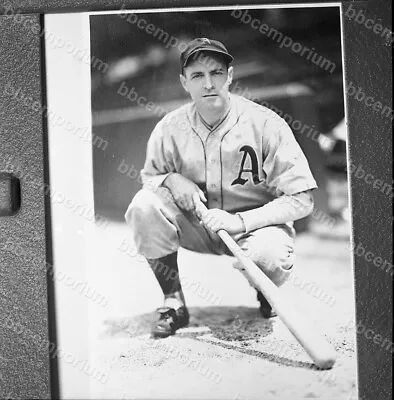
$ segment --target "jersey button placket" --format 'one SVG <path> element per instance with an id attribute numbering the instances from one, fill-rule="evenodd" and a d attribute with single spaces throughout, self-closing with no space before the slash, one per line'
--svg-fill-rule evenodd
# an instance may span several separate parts
<path id="1" fill-rule="evenodd" d="M 209 137 L 207 141 L 207 179 L 208 201 L 210 208 L 221 208 L 220 187 L 221 173 L 220 169 L 219 154 L 219 144 L 213 137 Z"/>

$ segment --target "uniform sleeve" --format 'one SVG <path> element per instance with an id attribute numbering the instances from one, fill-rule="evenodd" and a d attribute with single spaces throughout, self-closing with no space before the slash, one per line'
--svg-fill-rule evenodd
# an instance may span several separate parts
<path id="1" fill-rule="evenodd" d="M 276 189 L 278 195 L 284 194 L 291 195 L 304 191 L 317 188 L 316 182 L 312 174 L 307 160 L 304 154 L 296 140 L 290 128 L 284 120 L 278 117 L 277 119 L 268 121 L 264 129 L 264 136 L 267 139 L 263 143 L 264 160 L 263 165 L 263 169 L 266 176 L 266 184 Z"/>
<path id="2" fill-rule="evenodd" d="M 144 187 L 148 187 L 154 190 L 158 188 L 173 170 L 169 161 L 170 150 L 168 147 L 169 143 L 166 143 L 162 124 L 159 122 L 154 129 L 148 141 L 146 156 L 144 167 L 141 171 L 141 178 Z"/>

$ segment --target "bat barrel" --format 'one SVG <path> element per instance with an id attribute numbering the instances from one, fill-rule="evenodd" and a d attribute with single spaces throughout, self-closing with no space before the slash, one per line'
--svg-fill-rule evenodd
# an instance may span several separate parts
<path id="1" fill-rule="evenodd" d="M 255 285 L 264 295 L 275 311 L 293 335 L 303 347 L 318 368 L 323 369 L 330 369 L 335 364 L 336 358 L 336 353 L 332 346 L 325 340 L 307 320 L 303 318 L 300 314 L 284 296 L 280 290 L 257 266 L 250 258 L 246 256 L 242 250 L 225 230 L 221 230 L 217 233 L 233 254 L 241 263 L 244 267 L 247 274 L 251 278 Z"/>
<path id="2" fill-rule="evenodd" d="M 327 342 L 307 320 L 303 318 L 279 289 L 243 251 L 225 230 L 219 230 L 217 233 L 235 257 L 238 259 L 245 269 L 246 274 L 250 277 L 255 286 L 263 293 L 267 300 L 284 323 L 293 335 L 303 347 L 318 368 L 323 369 L 330 369 L 335 364 L 336 358 L 336 353 L 332 346 Z M 198 206 L 199 212 L 204 212 L 208 210 L 203 203 L 197 198 L 195 199 L 196 209 Z"/>

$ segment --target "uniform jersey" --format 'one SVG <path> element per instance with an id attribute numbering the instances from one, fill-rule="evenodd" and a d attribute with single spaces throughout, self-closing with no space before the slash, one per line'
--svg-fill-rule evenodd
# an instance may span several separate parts
<path id="1" fill-rule="evenodd" d="M 317 187 L 307 161 L 288 124 L 273 111 L 237 95 L 230 94 L 230 108 L 225 118 L 212 129 L 202 120 L 193 103 L 187 104 L 167 114 L 155 127 L 148 142 L 146 160 L 141 175 L 144 186 L 159 187 L 170 172 L 176 172 L 193 181 L 205 192 L 208 201 L 207 208 L 219 208 L 229 212 L 240 212 L 260 207 L 284 194 L 291 195 Z"/>

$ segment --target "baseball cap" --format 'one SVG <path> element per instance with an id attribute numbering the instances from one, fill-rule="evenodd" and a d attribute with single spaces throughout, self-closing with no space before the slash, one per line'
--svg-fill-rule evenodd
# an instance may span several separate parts
<path id="1" fill-rule="evenodd" d="M 222 54 L 226 58 L 229 63 L 235 59 L 228 52 L 225 46 L 220 42 L 212 39 L 204 38 L 197 38 L 189 42 L 185 50 L 181 53 L 180 57 L 181 67 L 185 67 L 188 62 L 189 58 L 194 54 L 201 51 L 207 51 L 216 52 Z"/>

